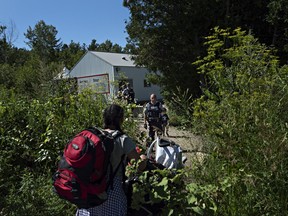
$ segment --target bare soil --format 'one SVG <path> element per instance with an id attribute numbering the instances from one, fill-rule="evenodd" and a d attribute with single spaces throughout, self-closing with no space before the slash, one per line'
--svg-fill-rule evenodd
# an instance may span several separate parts
<path id="1" fill-rule="evenodd" d="M 183 156 L 187 157 L 187 161 L 186 164 L 187 166 L 191 166 L 193 162 L 200 161 L 202 161 L 205 154 L 203 152 L 203 144 L 201 137 L 195 135 L 191 132 L 187 130 L 171 126 L 169 126 L 169 137 L 165 136 L 162 136 L 162 138 L 174 141 L 177 144 L 183 149 Z M 144 129 L 144 122 L 143 117 L 139 116 L 138 116 L 137 120 L 139 124 L 139 129 L 142 131 L 146 132 L 148 131 Z"/>

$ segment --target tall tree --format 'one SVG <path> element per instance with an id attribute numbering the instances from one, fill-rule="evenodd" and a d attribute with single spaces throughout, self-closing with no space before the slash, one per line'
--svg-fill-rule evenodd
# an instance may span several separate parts
<path id="1" fill-rule="evenodd" d="M 56 61 L 57 59 L 57 54 L 62 44 L 61 45 L 60 39 L 57 39 L 57 34 L 58 32 L 55 27 L 51 25 L 48 25 L 42 20 L 36 24 L 34 28 L 29 27 L 27 31 L 24 35 L 28 40 L 26 43 L 31 49 L 34 52 L 39 56 L 41 60 L 45 62 L 49 62 Z"/>
<path id="2" fill-rule="evenodd" d="M 189 88 L 192 95 L 199 95 L 199 83 L 200 77 L 191 63 L 195 60 L 197 56 L 201 54 L 201 37 L 209 32 L 209 29 L 213 26 L 214 12 L 212 8 L 216 6 L 212 3 L 208 4 L 206 0 L 182 0 L 131 0 L 124 5 L 129 8 L 131 16 L 129 21 L 126 26 L 127 31 L 129 35 L 129 42 L 137 49 L 132 49 L 133 54 L 137 54 L 136 63 L 147 67 L 152 71 L 161 71 L 163 76 L 155 78 L 169 96 L 170 91 L 176 90 L 177 86 L 185 90 Z"/>
<path id="3" fill-rule="evenodd" d="M 273 30 L 272 45 L 279 49 L 282 59 L 287 64 L 288 52 L 288 4 L 287 0 L 271 0 L 269 4 L 268 5 L 269 12 L 267 20 L 273 25 Z"/>
<path id="4" fill-rule="evenodd" d="M 110 40 L 106 40 L 106 41 L 100 44 L 99 45 L 96 50 L 97 51 L 109 52 L 122 53 L 123 51 L 122 52 L 122 48 L 121 46 L 117 44 L 113 44 Z"/>
<path id="5" fill-rule="evenodd" d="M 71 41 L 70 44 L 64 44 L 61 48 L 61 50 L 59 54 L 59 59 L 67 68 L 71 69 L 86 51 L 85 46 L 81 46 L 80 43 L 77 43 L 73 41 Z"/>
<path id="6" fill-rule="evenodd" d="M 203 38 L 210 34 L 211 29 L 216 26 L 223 28 L 233 28 L 240 27 L 251 32 L 263 43 L 274 46 L 281 51 L 285 51 L 285 39 L 288 45 L 287 28 L 287 12 L 284 12 L 286 7 L 284 3 L 287 0 L 257 0 L 253 1 L 245 0 L 240 1 L 236 0 L 130 0 L 124 0 L 124 6 L 130 10 L 130 18 L 126 26 L 129 37 L 128 41 L 134 48 L 130 50 L 137 55 L 136 60 L 137 64 L 146 66 L 152 71 L 161 71 L 162 76 L 155 79 L 168 93 L 176 90 L 178 85 L 183 90 L 190 89 L 190 93 L 194 95 L 200 94 L 199 87 L 201 79 L 192 64 L 199 56 L 203 55 L 205 51 L 203 47 Z M 278 6 L 273 10 L 277 17 L 273 21 L 267 22 L 267 18 L 272 6 L 268 7 L 268 4 L 273 2 Z M 275 40 L 274 29 L 276 23 L 281 24 L 277 30 L 277 40 Z M 285 13 L 285 18 L 280 16 Z M 283 56 L 285 53 L 278 52 Z"/>
<path id="7" fill-rule="evenodd" d="M 11 22 L 12 23 L 8 26 L 3 25 L 1 26 L 0 24 L 0 64 L 2 63 L 6 63 L 12 65 L 23 65 L 24 63 L 27 59 L 29 55 L 27 50 L 22 48 L 18 48 L 13 45 L 13 44 L 17 38 L 17 33 L 15 33 L 15 24 Z"/>
<path id="8" fill-rule="evenodd" d="M 0 63 L 9 63 L 10 58 L 12 53 L 12 39 L 10 33 L 6 33 L 9 31 L 7 26 L 3 25 L 0 25 Z"/>
<path id="9" fill-rule="evenodd" d="M 91 43 L 90 44 L 87 49 L 90 51 L 96 51 L 99 45 L 96 40 L 97 39 L 92 39 Z"/>

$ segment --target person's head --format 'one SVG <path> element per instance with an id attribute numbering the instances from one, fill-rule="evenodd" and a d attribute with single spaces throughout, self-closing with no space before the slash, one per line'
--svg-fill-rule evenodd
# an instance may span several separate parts
<path id="1" fill-rule="evenodd" d="M 155 94 L 151 94 L 150 99 L 151 102 L 154 103 L 156 102 L 157 98 Z"/>
<path id="2" fill-rule="evenodd" d="M 113 104 L 109 106 L 104 110 L 103 116 L 104 124 L 104 129 L 120 130 L 121 132 L 121 126 L 123 122 L 124 118 L 124 109 L 120 106 L 116 104 Z"/>

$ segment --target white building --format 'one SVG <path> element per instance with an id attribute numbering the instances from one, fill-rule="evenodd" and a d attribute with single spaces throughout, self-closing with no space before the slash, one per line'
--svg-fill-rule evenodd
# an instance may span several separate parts
<path id="1" fill-rule="evenodd" d="M 80 90 L 86 87 L 90 87 L 96 90 L 97 92 L 106 94 L 109 96 L 116 96 L 120 86 L 125 83 L 129 82 L 135 93 L 135 97 L 139 102 L 144 101 L 148 101 L 151 94 L 154 93 L 156 94 L 158 99 L 162 99 L 160 92 L 160 87 L 152 84 L 148 83 L 145 76 L 149 72 L 146 68 L 142 67 L 137 67 L 134 62 L 131 55 L 127 54 L 115 53 L 101 52 L 87 51 L 77 64 L 73 67 L 69 73 L 69 77 L 72 78 L 72 77 L 77 78 L 77 82 L 79 90 Z"/>
<path id="2" fill-rule="evenodd" d="M 69 78 L 69 76 L 70 70 L 65 67 L 64 67 L 62 71 L 63 72 L 61 72 L 54 77 L 54 80 L 64 79 Z"/>

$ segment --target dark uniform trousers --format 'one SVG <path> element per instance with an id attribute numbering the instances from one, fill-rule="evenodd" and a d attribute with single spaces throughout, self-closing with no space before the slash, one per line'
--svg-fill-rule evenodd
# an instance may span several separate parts
<path id="1" fill-rule="evenodd" d="M 148 120 L 149 132 L 149 136 L 152 140 L 152 142 L 155 138 L 155 133 L 158 128 L 159 128 L 160 131 L 162 131 L 162 124 L 160 118 L 149 118 Z"/>

